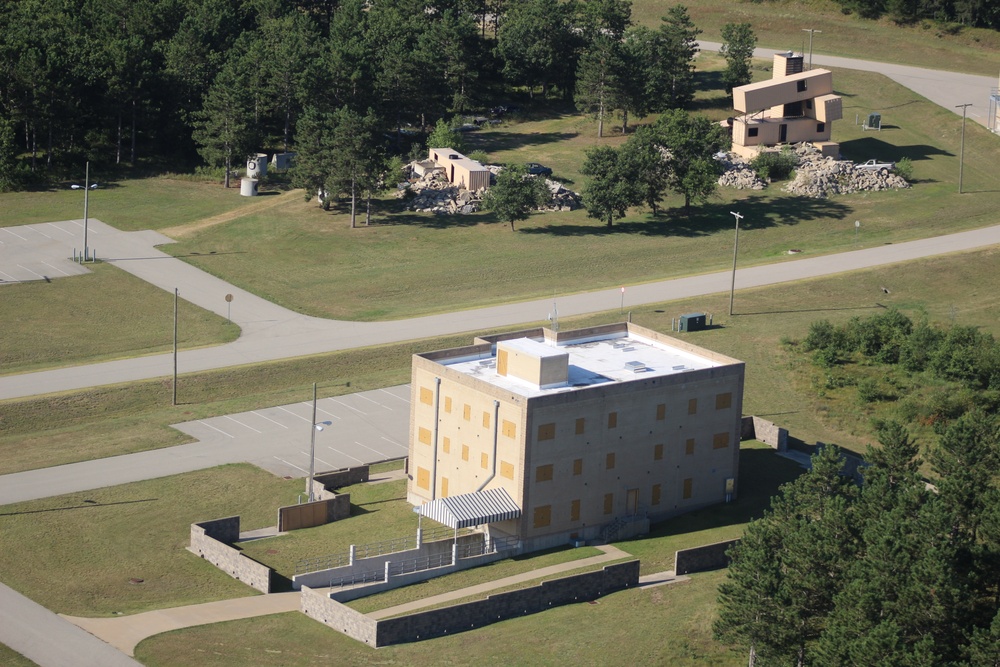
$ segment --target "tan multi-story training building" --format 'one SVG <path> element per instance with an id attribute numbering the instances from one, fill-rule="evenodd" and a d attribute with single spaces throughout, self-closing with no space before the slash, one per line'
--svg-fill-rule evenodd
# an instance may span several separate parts
<path id="1" fill-rule="evenodd" d="M 413 355 L 408 497 L 422 515 L 456 527 L 481 526 L 493 537 L 518 537 L 526 550 L 545 548 L 573 539 L 622 536 L 647 531 L 649 523 L 735 497 L 744 377 L 742 362 L 629 323 L 559 332 L 544 328 L 479 338 L 470 346 Z"/>

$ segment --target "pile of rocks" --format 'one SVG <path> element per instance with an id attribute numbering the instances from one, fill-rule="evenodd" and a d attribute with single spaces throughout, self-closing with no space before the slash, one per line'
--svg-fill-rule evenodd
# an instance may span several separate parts
<path id="1" fill-rule="evenodd" d="M 741 189 L 763 190 L 768 184 L 759 177 L 749 164 L 734 154 L 721 153 L 714 157 L 722 166 L 725 170 L 718 180 L 719 186 Z"/>
<path id="2" fill-rule="evenodd" d="M 413 197 L 406 206 L 407 210 L 443 215 L 448 214 L 466 214 L 478 212 L 481 208 L 482 200 L 486 190 L 470 191 L 451 184 L 442 172 L 431 172 L 417 179 L 400 182 L 395 193 L 396 198 Z M 552 196 L 550 202 L 537 210 L 546 212 L 559 211 L 570 211 L 581 207 L 580 195 L 563 187 L 560 183 L 546 179 L 546 184 Z M 503 167 L 491 165 L 485 165 L 495 177 Z M 413 177 L 408 164 L 403 173 Z"/>
<path id="3" fill-rule="evenodd" d="M 818 198 L 839 194 L 904 189 L 911 186 L 902 177 L 887 170 L 868 170 L 860 168 L 853 162 L 823 156 L 819 150 L 805 143 L 795 146 L 795 152 L 800 160 L 795 179 L 783 188 L 788 193 Z"/>

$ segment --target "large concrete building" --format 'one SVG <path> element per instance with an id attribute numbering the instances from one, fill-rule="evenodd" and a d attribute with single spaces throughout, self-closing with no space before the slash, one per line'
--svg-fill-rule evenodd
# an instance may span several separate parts
<path id="1" fill-rule="evenodd" d="M 842 118 L 842 98 L 834 94 L 831 71 L 825 69 L 803 70 L 803 55 L 790 52 L 774 54 L 771 79 L 733 88 L 734 109 L 741 114 L 732 120 L 732 151 L 749 160 L 763 148 L 787 143 L 812 142 L 824 155 L 839 157 L 839 145 L 831 141 L 832 123 Z"/>
<path id="2" fill-rule="evenodd" d="M 408 498 L 420 514 L 457 528 L 479 525 L 495 538 L 518 538 L 529 551 L 578 539 L 623 537 L 647 530 L 649 523 L 736 497 L 744 375 L 742 362 L 629 323 L 570 331 L 531 330 L 476 339 L 470 346 L 413 355 Z"/>

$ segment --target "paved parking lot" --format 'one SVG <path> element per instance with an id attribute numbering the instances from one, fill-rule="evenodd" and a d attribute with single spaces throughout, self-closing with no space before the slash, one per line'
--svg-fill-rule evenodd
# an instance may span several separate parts
<path id="1" fill-rule="evenodd" d="M 333 422 L 316 433 L 316 472 L 326 471 L 405 456 L 407 451 L 410 399 L 410 385 L 401 385 L 383 389 L 318 399 L 316 422 Z M 202 445 L 235 448 L 242 452 L 242 459 L 281 476 L 302 477 L 308 474 L 312 401 L 304 401 L 288 405 L 267 408 L 178 424 L 173 427 L 198 439 Z"/>
<path id="2" fill-rule="evenodd" d="M 89 273 L 85 267 L 72 261 L 73 249 L 76 248 L 78 253 L 82 253 L 83 241 L 83 220 L 72 220 L 55 223 L 44 223 L 0 228 L 0 285 L 57 278 Z M 88 233 L 88 243 L 92 250 L 100 248 L 100 232 L 90 227 Z"/>

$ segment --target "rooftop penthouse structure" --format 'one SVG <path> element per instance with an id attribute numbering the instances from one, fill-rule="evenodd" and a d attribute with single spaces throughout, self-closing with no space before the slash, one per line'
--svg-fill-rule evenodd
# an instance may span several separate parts
<path id="1" fill-rule="evenodd" d="M 412 363 L 408 499 L 422 515 L 456 528 L 478 526 L 494 538 L 518 538 L 528 551 L 576 540 L 623 537 L 648 531 L 649 523 L 736 497 L 744 375 L 742 362 L 632 324 L 624 323 L 571 331 L 533 330 L 478 338 L 469 346 L 414 355 Z"/>

